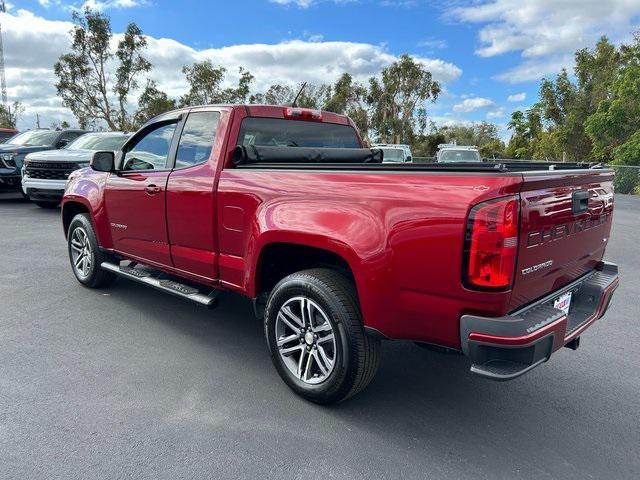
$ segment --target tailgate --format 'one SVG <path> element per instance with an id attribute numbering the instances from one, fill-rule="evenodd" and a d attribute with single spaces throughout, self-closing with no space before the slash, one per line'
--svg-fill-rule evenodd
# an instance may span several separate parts
<path id="1" fill-rule="evenodd" d="M 521 215 L 518 259 L 510 304 L 510 309 L 515 309 L 564 286 L 593 269 L 603 257 L 610 236 L 613 207 L 613 172 L 609 170 L 580 170 L 578 171 L 528 172 L 523 174 L 523 184 L 521 192 Z"/>

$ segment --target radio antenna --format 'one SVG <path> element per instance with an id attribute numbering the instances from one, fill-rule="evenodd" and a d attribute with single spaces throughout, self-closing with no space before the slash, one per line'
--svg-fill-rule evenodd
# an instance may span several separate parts
<path id="1" fill-rule="evenodd" d="M 296 104 L 298 99 L 302 93 L 305 88 L 307 84 L 306 80 L 302 85 L 300 89 L 294 99 L 291 106 L 296 108 Z"/>

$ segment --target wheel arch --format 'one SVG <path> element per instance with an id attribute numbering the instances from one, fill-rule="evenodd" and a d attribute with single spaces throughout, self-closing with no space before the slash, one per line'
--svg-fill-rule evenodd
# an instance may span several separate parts
<path id="1" fill-rule="evenodd" d="M 82 202 L 76 200 L 65 202 L 62 206 L 62 221 L 64 233 L 66 238 L 68 233 L 69 227 L 74 217 L 79 214 L 86 213 L 91 217 L 91 213 L 89 207 Z"/>
<path id="2" fill-rule="evenodd" d="M 355 253 L 349 251 L 348 247 L 331 249 L 324 246 L 319 246 L 313 243 L 302 243 L 280 240 L 273 240 L 264 244 L 259 251 L 253 266 L 253 291 L 256 296 L 269 291 L 283 278 L 292 273 L 312 268 L 329 268 L 337 271 L 353 282 L 357 289 L 356 271 L 353 267 L 355 262 Z"/>

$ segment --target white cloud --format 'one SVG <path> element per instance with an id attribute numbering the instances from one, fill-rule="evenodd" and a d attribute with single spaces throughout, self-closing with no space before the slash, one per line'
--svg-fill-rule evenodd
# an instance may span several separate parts
<path id="1" fill-rule="evenodd" d="M 468 113 L 480 109 L 495 106 L 495 102 L 491 99 L 480 97 L 475 97 L 471 98 L 467 98 L 452 107 L 455 112 L 463 112 Z"/>
<path id="2" fill-rule="evenodd" d="M 322 0 L 269 0 L 269 2 L 285 6 L 294 5 L 301 8 L 307 8 L 312 5 Z M 334 3 L 349 3 L 356 0 L 330 0 Z"/>
<path id="3" fill-rule="evenodd" d="M 175 98 L 185 93 L 186 85 L 181 66 L 208 59 L 227 68 L 229 82 L 236 82 L 238 66 L 246 67 L 256 78 L 252 89 L 263 92 L 270 84 L 284 82 L 292 85 L 302 81 L 321 82 L 333 82 L 344 72 L 350 72 L 357 80 L 364 81 L 397 59 L 382 46 L 364 43 L 308 41 L 296 40 L 273 44 L 250 44 L 198 50 L 172 39 L 147 37 L 148 47 L 145 55 L 154 66 L 149 76 L 158 82 L 159 87 Z M 69 22 L 47 20 L 25 10 L 19 10 L 14 14 L 7 13 L 0 16 L 3 28 L 9 101 L 20 100 L 26 107 L 22 128 L 32 127 L 36 112 L 40 114 L 44 125 L 49 125 L 52 121 L 73 120 L 56 95 L 53 65 L 61 54 L 69 49 L 69 32 L 73 25 Z M 463 73 L 457 66 L 439 59 L 417 57 L 418 61 L 431 71 L 435 79 L 443 83 L 456 79 Z M 134 93 L 129 100 L 134 101 L 139 95 Z"/>
<path id="4" fill-rule="evenodd" d="M 110 8 L 130 8 L 142 6 L 148 4 L 148 0 L 106 0 L 102 1 L 98 0 L 86 0 L 82 6 L 83 8 L 87 7 L 99 10 L 104 10 Z"/>
<path id="5" fill-rule="evenodd" d="M 548 77 L 557 73 L 563 68 L 571 69 L 574 63 L 573 54 L 565 54 L 567 55 L 553 56 L 547 58 L 527 59 L 516 66 L 495 76 L 496 79 L 509 83 L 514 84 L 530 81 L 537 81 L 544 77 Z"/>
<path id="6" fill-rule="evenodd" d="M 57 0 L 38 0 L 38 2 L 43 8 L 48 8 L 54 5 L 66 10 L 81 10 L 85 8 L 89 8 L 98 11 L 102 11 L 113 8 L 120 9 L 130 8 L 148 5 L 150 0 L 87 0 L 79 1 Z"/>
<path id="7" fill-rule="evenodd" d="M 505 111 L 503 107 L 499 107 L 498 109 L 487 112 L 486 119 L 491 120 L 505 117 Z"/>
<path id="8" fill-rule="evenodd" d="M 637 17 L 640 13 L 640 0 L 464 0 L 462 4 L 448 9 L 448 15 L 463 22 L 482 24 L 478 36 L 481 45 L 475 51 L 479 56 L 490 57 L 510 52 L 519 52 L 526 60 L 521 66 L 497 76 L 497 78 L 514 82 L 539 79 L 545 74 L 556 73 L 561 67 L 572 67 L 572 54 L 576 50 L 593 44 L 604 31 L 615 41 L 621 40 L 638 28 Z M 535 72 L 541 66 L 543 71 Z"/>
<path id="9" fill-rule="evenodd" d="M 448 44 L 446 40 L 438 39 L 428 39 L 419 41 L 417 45 L 428 50 L 432 50 L 441 49 L 447 48 Z"/>
<path id="10" fill-rule="evenodd" d="M 413 8 L 418 6 L 418 0 L 383 0 L 379 3 L 383 7 L 406 8 Z"/>
<path id="11" fill-rule="evenodd" d="M 526 99 L 526 95 L 525 91 L 520 93 L 514 94 L 508 96 L 507 99 L 508 102 L 521 102 L 525 100 Z"/>
<path id="12" fill-rule="evenodd" d="M 306 8 L 310 6 L 310 5 L 314 3 L 314 0 L 268 0 L 272 3 L 275 3 L 281 5 L 295 5 L 302 8 Z"/>

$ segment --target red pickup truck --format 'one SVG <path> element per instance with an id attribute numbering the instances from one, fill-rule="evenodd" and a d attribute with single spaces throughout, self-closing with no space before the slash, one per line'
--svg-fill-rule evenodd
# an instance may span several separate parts
<path id="1" fill-rule="evenodd" d="M 246 105 L 194 107 L 167 113 L 151 120 L 126 143 L 121 152 L 96 152 L 90 168 L 79 170 L 69 178 L 62 205 L 62 218 L 72 269 L 79 282 L 90 288 L 105 287 L 121 276 L 206 306 L 214 306 L 218 292 L 229 289 L 253 299 L 257 316 L 263 317 L 266 340 L 275 368 L 290 388 L 307 399 L 324 404 L 343 400 L 363 389 L 376 374 L 381 339 L 402 339 L 468 355 L 473 373 L 495 380 L 513 379 L 548 360 L 553 352 L 564 346 L 576 349 L 582 332 L 605 313 L 618 282 L 617 266 L 602 261 L 610 233 L 614 200 L 611 171 L 575 164 L 515 163 L 385 164 L 379 151 L 365 149 L 351 119 L 334 113 L 288 107 Z"/>

